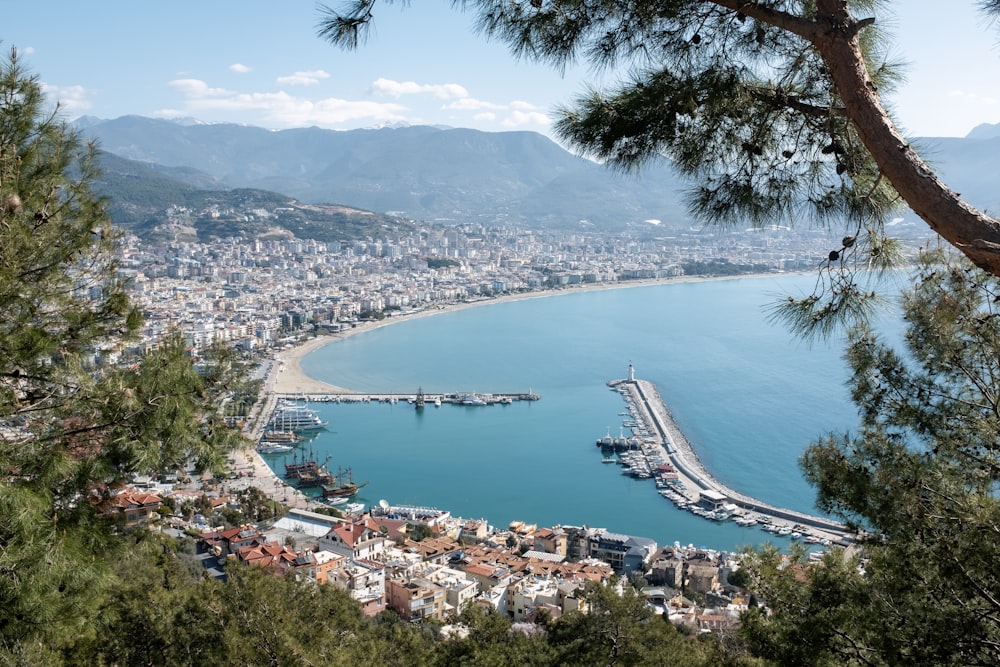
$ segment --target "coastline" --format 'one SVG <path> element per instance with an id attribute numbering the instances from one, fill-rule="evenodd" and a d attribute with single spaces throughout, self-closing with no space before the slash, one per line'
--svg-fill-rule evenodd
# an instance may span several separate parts
<path id="1" fill-rule="evenodd" d="M 358 393 L 353 390 L 311 377 L 303 370 L 301 363 L 305 356 L 329 344 L 362 333 L 401 322 L 475 307 L 529 299 L 547 298 L 576 293 L 672 284 L 678 284 L 766 277 L 798 275 L 803 272 L 787 272 L 778 274 L 746 274 L 734 276 L 684 276 L 672 278 L 648 279 L 623 282 L 592 284 L 506 295 L 473 301 L 439 305 L 420 311 L 391 316 L 379 321 L 362 323 L 344 332 L 319 336 L 273 355 L 278 367 L 265 391 L 275 394 L 347 394 Z"/>

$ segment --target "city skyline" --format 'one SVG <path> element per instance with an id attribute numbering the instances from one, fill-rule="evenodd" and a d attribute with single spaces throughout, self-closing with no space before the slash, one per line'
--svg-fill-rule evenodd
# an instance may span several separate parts
<path id="1" fill-rule="evenodd" d="M 116 0 L 95 5 L 72 3 L 22 3 L 7 9 L 6 30 L 0 37 L 6 49 L 17 48 L 29 70 L 39 76 L 51 100 L 59 100 L 68 118 L 89 115 L 105 118 L 134 115 L 253 125 L 275 129 L 314 126 L 332 129 L 352 129 L 400 123 L 468 127 L 487 131 L 528 130 L 550 135 L 550 114 L 555 106 L 567 103 L 601 78 L 583 66 L 560 72 L 548 66 L 515 60 L 505 46 L 475 35 L 472 15 L 451 9 L 448 3 L 403 7 L 390 4 L 379 9 L 372 37 L 354 53 L 344 52 L 316 36 L 321 5 L 291 5 L 278 12 L 263 1 L 137 5 Z M 907 80 L 889 101 L 904 131 L 913 136 L 963 136 L 979 123 L 1000 123 L 1000 80 L 982 76 L 998 58 L 997 33 L 972 2 L 954 3 L 943 13 L 927 0 L 888 4 L 894 15 L 882 21 L 896 37 L 891 57 L 908 63 Z"/>

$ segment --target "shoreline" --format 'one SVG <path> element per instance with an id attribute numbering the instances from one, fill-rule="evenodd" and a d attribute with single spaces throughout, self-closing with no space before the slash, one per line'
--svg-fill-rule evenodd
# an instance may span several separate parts
<path id="1" fill-rule="evenodd" d="M 752 278 L 793 276 L 808 272 L 793 272 L 757 274 L 746 274 L 734 276 L 688 276 L 593 284 L 504 295 L 475 301 L 436 305 L 420 311 L 391 316 L 382 320 L 363 323 L 343 332 L 318 336 L 288 349 L 275 353 L 273 357 L 277 366 L 264 391 L 273 394 L 353 394 L 357 391 L 311 377 L 302 369 L 301 362 L 309 354 L 327 345 L 352 336 L 405 321 L 482 306 L 530 299 L 555 297 L 569 294 L 662 285 L 694 283 Z"/>

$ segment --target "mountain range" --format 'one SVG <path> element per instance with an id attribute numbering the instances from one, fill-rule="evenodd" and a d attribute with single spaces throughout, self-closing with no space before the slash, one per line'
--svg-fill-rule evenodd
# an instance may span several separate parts
<path id="1" fill-rule="evenodd" d="M 665 164 L 651 165 L 637 175 L 624 175 L 573 154 L 541 134 L 530 132 L 489 133 L 474 130 L 420 126 L 341 131 L 307 128 L 276 131 L 242 125 L 185 123 L 126 115 L 111 121 L 85 117 L 75 122 L 85 137 L 96 140 L 113 170 L 122 180 L 143 181 L 146 196 L 184 189 L 191 191 L 255 190 L 276 193 L 301 204 L 335 204 L 365 212 L 390 213 L 413 220 L 508 222 L 539 228 L 600 228 L 649 227 L 649 221 L 662 221 L 666 227 L 691 224 L 683 205 L 683 182 Z M 982 125 L 964 138 L 921 138 L 913 140 L 945 181 L 973 205 L 995 211 L 1000 207 L 1000 194 L 995 175 L 1000 172 L 1000 125 Z"/>

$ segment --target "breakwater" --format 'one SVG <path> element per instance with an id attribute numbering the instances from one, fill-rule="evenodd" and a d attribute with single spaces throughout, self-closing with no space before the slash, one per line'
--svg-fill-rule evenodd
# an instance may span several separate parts
<path id="1" fill-rule="evenodd" d="M 827 539 L 842 544 L 850 544 L 850 536 L 844 525 L 830 519 L 775 506 L 736 491 L 715 479 L 703 465 L 690 443 L 681 431 L 653 383 L 636 379 L 630 367 L 629 378 L 609 381 L 608 385 L 625 395 L 633 419 L 647 436 L 644 447 L 654 447 L 653 458 L 665 457 L 675 469 L 679 479 L 676 489 L 692 504 L 698 504 L 708 499 L 714 503 L 728 502 L 746 512 L 753 512 L 768 525 L 800 529 L 808 527 Z"/>

